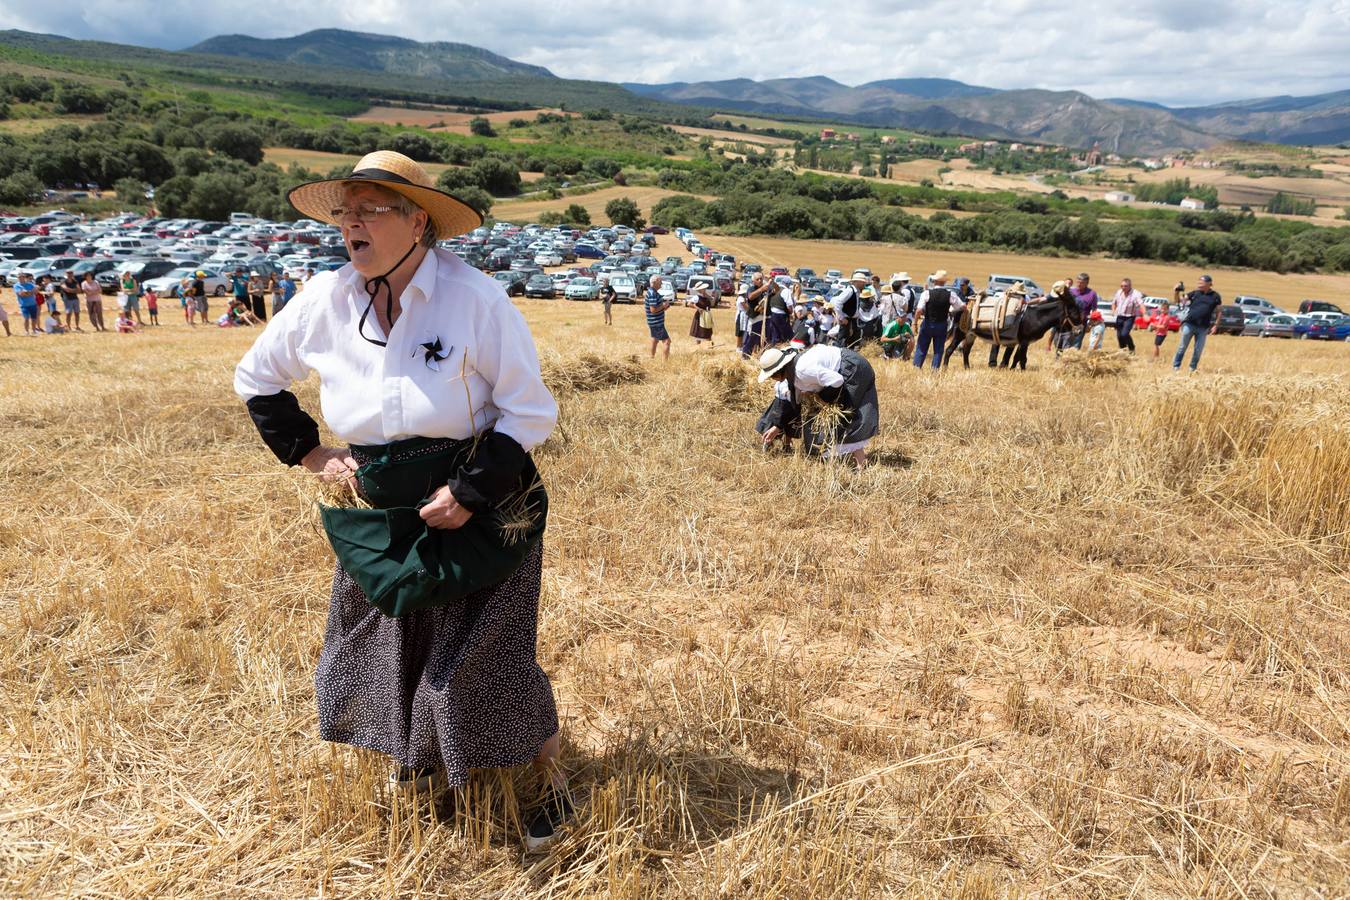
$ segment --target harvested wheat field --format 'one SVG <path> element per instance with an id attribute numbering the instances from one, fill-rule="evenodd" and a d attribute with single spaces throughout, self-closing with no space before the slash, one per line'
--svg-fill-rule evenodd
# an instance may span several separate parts
<path id="1" fill-rule="evenodd" d="M 564 196 L 557 199 L 541 199 L 533 198 L 499 201 L 493 206 L 493 217 L 499 220 L 523 223 L 536 221 L 543 212 L 562 212 L 570 205 L 577 204 L 586 209 L 594 223 L 605 223 L 609 221 L 604 212 L 605 205 L 612 200 L 620 198 L 630 198 L 638 205 L 644 216 L 650 216 L 652 206 L 661 199 L 680 192 L 649 186 L 611 186 L 585 193 Z M 683 250 L 682 246 L 672 239 L 666 239 L 672 253 Z"/>
<path id="2" fill-rule="evenodd" d="M 466 113 L 447 109 L 428 109 L 375 105 L 358 116 L 352 117 L 348 121 L 387 125 L 392 124 L 423 127 L 458 134 L 470 134 L 469 121 L 475 118 L 483 118 L 496 127 L 500 127 L 515 119 L 522 119 L 532 122 L 542 113 L 571 116 L 578 115 L 557 109 L 540 109 L 497 112 Z"/>
<path id="3" fill-rule="evenodd" d="M 311 477 L 282 469 L 264 448 L 230 386 L 233 366 L 254 334 L 169 324 L 151 333 L 5 339 L 0 349 L 6 427 L 1 431 L 0 628 L 6 764 L 0 772 L 0 892 L 7 896 L 221 897 L 1326 897 L 1350 895 L 1350 440 L 1345 346 L 1214 337 L 1197 378 L 1175 377 L 1143 361 L 1032 358 L 1031 372 L 952 371 L 940 377 L 876 359 L 883 419 L 866 472 L 758 451 L 751 429 L 766 394 L 724 349 L 696 351 L 681 337 L 669 362 L 647 360 L 641 309 L 617 308 L 614 328 L 600 326 L 599 304 L 553 302 L 525 306 L 562 411 L 560 427 L 536 455 L 552 499 L 541 605 L 540 661 L 554 680 L 579 818 L 548 856 L 522 858 L 516 809 L 537 791 L 530 774 L 483 772 L 458 804 L 405 801 L 385 793 L 383 758 L 317 740 L 312 684 L 333 562 L 316 520 Z M 718 311 L 718 337 L 729 336 L 729 311 Z M 299 395 L 318 411 L 312 382 Z"/>

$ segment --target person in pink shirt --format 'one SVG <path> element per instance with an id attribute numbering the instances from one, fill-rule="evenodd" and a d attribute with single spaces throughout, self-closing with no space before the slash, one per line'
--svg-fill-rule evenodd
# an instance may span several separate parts
<path id="1" fill-rule="evenodd" d="M 92 272 L 86 272 L 80 286 L 85 298 L 86 310 L 91 324 L 96 331 L 106 331 L 102 310 L 102 288 Z"/>
<path id="2" fill-rule="evenodd" d="M 1142 311 L 1143 295 L 1133 288 L 1131 279 L 1127 278 L 1121 280 L 1119 289 L 1112 298 L 1111 308 L 1115 317 L 1115 327 L 1119 349 L 1126 349 L 1133 354 L 1136 348 L 1131 333 L 1136 320 Z"/>

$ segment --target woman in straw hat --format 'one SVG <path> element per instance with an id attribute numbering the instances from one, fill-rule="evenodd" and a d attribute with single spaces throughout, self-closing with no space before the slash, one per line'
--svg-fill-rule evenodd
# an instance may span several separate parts
<path id="1" fill-rule="evenodd" d="M 498 283 L 434 244 L 482 224 L 477 211 L 439 189 L 421 166 L 401 154 L 379 150 L 360 159 L 351 175 L 302 184 L 288 198 L 301 215 L 340 226 L 351 263 L 314 276 L 239 362 L 234 382 L 265 442 L 281 461 L 355 487 L 376 509 L 323 508 L 324 527 L 338 557 L 324 642 L 315 677 L 321 737 L 379 751 L 395 759 L 391 783 L 411 791 L 465 785 L 471 769 L 534 763 L 547 778 L 543 805 L 527 819 L 526 847 L 534 850 L 549 842 L 573 809 L 559 761 L 559 726 L 551 683 L 536 661 L 536 635 L 546 497 L 528 453 L 546 439 L 556 423 L 557 404 L 542 381 L 532 334 Z M 301 409 L 289 386 L 317 371 L 321 408 L 329 428 L 347 447 L 323 447 L 315 421 Z"/>
<path id="2" fill-rule="evenodd" d="M 790 449 L 792 439 L 801 435 L 808 451 L 835 458 L 850 457 L 860 470 L 867 466 L 866 446 L 879 430 L 879 405 L 873 369 L 862 355 L 851 349 L 816 344 L 806 350 L 770 348 L 760 358 L 759 381 L 775 380 L 775 398 L 756 425 L 766 447 L 781 438 L 785 449 Z M 820 403 L 835 407 L 843 413 L 834 417 L 818 413 L 803 420 L 802 394 L 814 395 Z"/>

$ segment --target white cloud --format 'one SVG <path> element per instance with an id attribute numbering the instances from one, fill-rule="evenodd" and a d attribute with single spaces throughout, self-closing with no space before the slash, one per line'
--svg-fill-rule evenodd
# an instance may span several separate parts
<path id="1" fill-rule="evenodd" d="M 1179 104 L 1199 104 L 1285 93 L 1306 94 L 1350 88 L 1350 0 L 1311 0 L 1296 7 L 1253 0 L 1136 0 L 1131 4 L 1048 0 L 980 0 L 970 3 L 875 0 L 849 3 L 749 2 L 745 0 L 700 0 L 647 4 L 606 0 L 560 4 L 502 0 L 489 4 L 459 0 L 369 0 L 360 5 L 332 0 L 196 0 L 192 2 L 150 2 L 143 0 L 3 0 L 0 27 L 179 49 L 224 32 L 275 38 L 330 27 L 474 44 L 517 60 L 546 66 L 560 76 L 611 81 L 683 81 L 822 75 L 850 84 L 895 77 L 944 77 L 1001 88 L 1028 87 L 1083 91 L 1097 97 L 1129 97 Z"/>

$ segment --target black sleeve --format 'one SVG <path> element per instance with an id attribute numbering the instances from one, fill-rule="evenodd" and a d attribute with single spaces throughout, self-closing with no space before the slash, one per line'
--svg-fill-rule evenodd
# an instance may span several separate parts
<path id="1" fill-rule="evenodd" d="M 521 476 L 531 459 L 520 444 L 510 437 L 495 431 L 488 431 L 481 436 L 478 446 L 470 460 L 457 471 L 448 484 L 455 499 L 460 505 L 473 512 L 479 512 L 496 506 L 520 486 Z"/>
<path id="2" fill-rule="evenodd" d="M 800 406 L 786 399 L 775 397 L 757 422 L 756 429 L 758 433 L 762 434 L 772 427 L 776 427 L 790 437 L 799 437 L 801 432 L 801 413 Z"/>
<path id="3" fill-rule="evenodd" d="M 314 419 L 301 409 L 296 397 L 290 391 L 283 391 L 273 395 L 252 397 L 246 403 L 249 413 L 263 440 L 281 462 L 291 466 L 298 465 L 307 453 L 320 444 L 318 426 Z"/>

